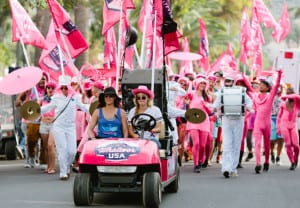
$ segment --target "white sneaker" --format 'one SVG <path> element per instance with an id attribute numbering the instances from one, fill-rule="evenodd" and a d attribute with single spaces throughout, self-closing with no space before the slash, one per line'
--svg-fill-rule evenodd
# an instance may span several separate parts
<path id="1" fill-rule="evenodd" d="M 30 168 L 30 160 L 27 156 L 24 166 L 24 168 Z"/>
<path id="2" fill-rule="evenodd" d="M 30 168 L 30 164 L 27 163 L 27 161 L 24 165 L 24 168 Z"/>
<path id="3" fill-rule="evenodd" d="M 47 165 L 45 164 L 40 164 L 39 166 L 40 170 L 46 170 L 47 169 Z"/>
<path id="4" fill-rule="evenodd" d="M 231 172 L 230 175 L 230 177 L 237 178 L 239 176 L 237 172 Z"/>

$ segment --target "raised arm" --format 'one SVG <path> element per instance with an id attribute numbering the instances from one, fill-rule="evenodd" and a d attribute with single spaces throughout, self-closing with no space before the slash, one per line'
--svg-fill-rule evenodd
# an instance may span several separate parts
<path id="1" fill-rule="evenodd" d="M 280 82 L 282 75 L 282 70 L 281 69 L 276 73 L 278 73 L 275 85 L 274 86 L 270 93 L 271 95 L 271 97 L 275 97 L 276 94 L 278 90 L 279 84 L 280 86 Z"/>

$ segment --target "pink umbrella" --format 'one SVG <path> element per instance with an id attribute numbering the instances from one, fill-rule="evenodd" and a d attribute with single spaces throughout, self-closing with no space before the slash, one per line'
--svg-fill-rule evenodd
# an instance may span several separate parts
<path id="1" fill-rule="evenodd" d="M 37 67 L 29 66 L 31 67 L 25 67 L 12 72 L 12 73 L 8 74 L 4 79 L 0 81 L 0 92 L 4 94 L 11 95 L 17 94 L 25 91 L 35 86 L 41 79 L 43 74 L 41 69 Z"/>
<path id="2" fill-rule="evenodd" d="M 168 55 L 169 58 L 178 60 L 183 61 L 190 61 L 199 60 L 203 57 L 199 54 L 190 52 L 173 52 Z"/>

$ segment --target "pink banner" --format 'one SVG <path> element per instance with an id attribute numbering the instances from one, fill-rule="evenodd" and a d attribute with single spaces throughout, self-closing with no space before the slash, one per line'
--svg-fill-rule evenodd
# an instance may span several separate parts
<path id="1" fill-rule="evenodd" d="M 35 25 L 25 10 L 20 3 L 16 0 L 10 0 L 9 2 L 10 4 L 12 16 L 12 41 L 14 42 L 19 41 L 22 37 L 22 41 L 26 44 L 29 44 L 37 47 L 46 49 L 47 48 L 45 39 L 41 33 Z"/>

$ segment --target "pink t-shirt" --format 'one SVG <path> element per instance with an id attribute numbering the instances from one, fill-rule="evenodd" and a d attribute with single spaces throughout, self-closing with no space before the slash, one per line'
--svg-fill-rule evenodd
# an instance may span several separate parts
<path id="1" fill-rule="evenodd" d="M 187 130 L 189 130 L 196 129 L 201 131 L 210 132 L 210 123 L 209 114 L 211 114 L 211 112 L 207 106 L 208 102 L 204 101 L 203 97 L 198 95 L 196 91 L 194 92 L 193 92 L 189 95 L 190 97 L 190 101 L 189 108 L 195 108 L 200 109 L 204 111 L 206 116 L 205 120 L 201 123 L 195 123 L 187 122 L 186 129 Z"/>
<path id="2" fill-rule="evenodd" d="M 298 114 L 299 110 L 296 108 L 296 104 L 291 111 L 288 110 L 286 106 L 286 102 L 282 102 L 284 103 L 281 103 L 277 117 L 277 121 L 276 123 L 278 127 L 282 127 L 290 129 L 298 127 L 297 126 L 297 122 Z"/>

